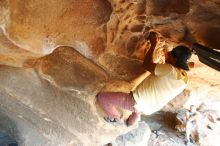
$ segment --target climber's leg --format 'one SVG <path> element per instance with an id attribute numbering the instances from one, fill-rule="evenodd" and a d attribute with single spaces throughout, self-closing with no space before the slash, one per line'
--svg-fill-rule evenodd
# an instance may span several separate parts
<path id="1" fill-rule="evenodd" d="M 127 120 L 127 124 L 128 126 L 132 125 L 139 119 L 141 114 L 138 112 L 132 112 L 132 113 Z"/>
<path id="2" fill-rule="evenodd" d="M 136 111 L 134 107 L 135 103 L 133 96 L 131 94 L 120 92 L 102 92 L 98 94 L 97 99 L 98 97 L 98 102 L 100 105 L 104 110 L 110 119 L 115 119 L 113 118 L 120 119 L 120 115 L 116 108 L 116 106 L 122 108 L 129 110 L 133 112 L 135 112 Z"/>

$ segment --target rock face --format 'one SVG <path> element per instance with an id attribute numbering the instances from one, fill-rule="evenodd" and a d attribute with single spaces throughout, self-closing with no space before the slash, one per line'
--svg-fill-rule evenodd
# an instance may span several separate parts
<path id="1" fill-rule="evenodd" d="M 122 54 L 129 57 L 141 59 L 149 48 L 149 44 L 147 44 L 146 39 L 149 31 L 155 31 L 160 33 L 162 38 L 158 49 L 163 48 L 167 48 L 167 42 L 169 47 L 180 43 L 184 43 L 188 44 L 187 41 L 191 40 L 192 42 L 195 41 L 213 48 L 219 49 L 220 45 L 217 40 L 219 33 L 220 21 L 219 17 L 220 13 L 219 8 L 219 3 L 215 1 L 207 1 L 175 0 L 177 1 L 169 0 L 154 0 L 150 1 L 142 0 L 125 1 L 121 0 L 111 0 L 113 10 L 111 18 L 107 24 L 108 35 L 107 42 L 107 48 L 108 50 L 117 54 Z"/>
<path id="2" fill-rule="evenodd" d="M 194 41 L 216 49 L 220 49 L 219 37 L 220 23 L 220 4 L 218 0 L 138 0 L 58 0 L 25 0 L 21 1 L 9 0 L 0 0 L 0 115 L 0 129 L 12 135 L 20 145 L 52 146 L 56 145 L 93 146 L 103 145 L 115 140 L 117 136 L 124 134 L 137 127 L 137 125 L 128 128 L 124 125 L 111 125 L 104 121 L 95 102 L 97 93 L 111 80 L 120 80 L 128 81 L 142 72 L 142 62 L 151 44 L 147 39 L 150 31 L 156 31 L 159 35 L 159 42 L 153 58 L 155 62 L 163 62 L 164 58 L 161 52 L 165 49 L 169 50 L 180 43 L 187 45 Z M 192 81 L 186 91 L 170 103 L 164 110 L 175 112 L 180 108 L 189 106 L 195 102 L 194 97 L 203 103 L 207 98 L 212 99 L 210 103 L 215 102 L 215 107 L 219 106 L 219 73 L 198 64 L 195 69 L 190 75 Z M 122 90 L 122 87 L 118 86 L 118 90 Z"/>
<path id="3" fill-rule="evenodd" d="M 40 1 L 36 0 L 32 1 L 15 1 L 7 0 L 7 6 L 10 12 L 8 18 L 9 16 L 9 22 L 5 25 L 5 29 L 7 34 L 11 40 L 15 43 L 20 46 L 24 46 L 24 49 L 29 50 L 36 53 L 43 54 L 51 53 L 52 50 L 58 45 L 67 45 L 82 49 L 81 47 L 93 48 L 93 50 L 80 50 L 89 55 L 94 55 L 104 50 L 105 35 L 103 32 L 102 25 L 108 21 L 111 11 L 111 7 L 109 3 L 101 0 L 97 0 L 92 2 L 86 0 L 82 1 L 81 0 L 75 1 L 76 0 L 66 1 L 59 0 L 57 1 Z M 95 43 L 99 41 L 99 44 Z"/>
<path id="4" fill-rule="evenodd" d="M 135 129 L 126 134 L 120 136 L 116 138 L 116 139 L 113 143 L 112 141 L 112 146 L 138 146 L 136 145 L 141 146 L 146 146 L 146 144 L 147 144 L 150 137 L 150 133 L 151 133 L 149 126 L 144 122 L 140 122 L 139 125 L 138 129 Z"/>
<path id="5" fill-rule="evenodd" d="M 113 125 L 104 122 L 104 120 L 97 113 L 95 105 L 95 96 L 102 86 L 106 79 L 105 74 L 97 68 L 98 72 L 91 71 L 89 68 L 81 64 L 80 55 L 78 60 L 72 61 L 76 63 L 74 67 L 80 67 L 77 69 L 82 71 L 81 75 L 68 76 L 68 80 L 57 78 L 55 73 L 50 72 L 51 74 L 42 69 L 43 65 L 41 67 L 43 75 L 49 81 L 42 79 L 34 69 L 26 69 L 1 66 L 0 78 L 1 82 L 0 88 L 1 92 L 1 110 L 6 112 L 13 120 L 14 125 L 19 126 L 21 123 L 25 130 L 18 129 L 18 131 L 12 130 L 11 133 L 22 136 L 22 139 L 17 139 L 21 145 L 33 145 L 34 141 L 29 141 L 25 138 L 36 135 L 45 139 L 45 143 L 35 143 L 37 145 L 89 145 L 99 145 L 104 144 L 111 140 L 117 135 L 127 132 L 133 127 L 127 128 L 124 124 L 117 128 Z M 87 72 L 88 75 L 93 75 L 92 80 L 98 77 L 100 78 L 94 81 L 86 80 L 80 81 L 80 78 L 84 76 L 83 72 Z M 69 70 L 60 70 L 60 73 L 66 77 L 65 74 Z M 61 64 L 57 64 L 56 68 L 62 68 L 62 61 Z M 24 133 L 29 129 L 34 129 L 29 133 Z M 47 59 L 44 63 L 50 63 Z M 58 55 L 55 59 L 59 59 Z M 39 63 L 43 64 L 43 60 Z M 64 65 L 68 65 L 67 61 Z M 76 82 L 68 82 L 72 80 Z M 58 86 L 62 84 L 62 88 Z M 72 67 L 69 64 L 69 69 Z M 92 68 L 95 69 L 95 64 Z"/>
<path id="6" fill-rule="evenodd" d="M 0 25 L 6 35 L 13 43 L 22 48 L 38 54 L 47 54 L 52 52 L 57 46 L 64 45 L 73 47 L 87 57 L 96 57 L 106 50 L 118 54 L 135 58 L 142 59 L 150 46 L 146 41 L 146 37 L 149 31 L 156 31 L 160 33 L 163 38 L 161 42 L 167 42 L 174 45 L 180 43 L 186 43 L 186 40 L 190 39 L 213 48 L 220 49 L 218 41 L 220 23 L 219 16 L 220 15 L 219 4 L 218 0 L 201 0 L 184 0 L 151 0 L 153 1 L 139 0 L 126 1 L 122 0 L 111 0 L 107 1 L 101 0 L 96 0 L 92 2 L 86 1 L 77 1 L 73 0 L 69 1 L 54 0 L 46 1 L 41 0 L 25 1 L 2 0 L 0 4 Z M 159 47 L 166 47 L 166 44 L 162 43 Z"/>

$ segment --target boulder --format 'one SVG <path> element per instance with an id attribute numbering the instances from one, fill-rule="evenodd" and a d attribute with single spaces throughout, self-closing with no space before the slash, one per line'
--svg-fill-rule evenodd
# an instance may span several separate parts
<path id="1" fill-rule="evenodd" d="M 150 137 L 151 131 L 148 125 L 144 122 L 140 122 L 138 125 L 138 128 L 133 130 L 126 134 L 120 136 L 116 138 L 116 140 L 112 142 L 112 146 L 146 146 L 146 144 L 147 144 Z"/>
<path id="2" fill-rule="evenodd" d="M 96 103 L 96 94 L 103 90 L 123 91 L 128 92 L 133 88 L 127 83 L 143 71 L 142 62 L 151 45 L 148 39 L 149 32 L 154 31 L 158 33 L 159 39 L 153 58 L 154 62 L 164 63 L 163 49 L 170 50 L 178 44 L 184 44 L 190 46 L 192 42 L 197 42 L 213 49 L 220 49 L 219 39 L 220 17 L 220 6 L 218 0 L 153 0 L 149 1 L 145 0 L 70 0 L 25 0 L 21 1 L 9 0 L 0 0 L 0 116 L 0 129 L 8 133 L 17 140 L 20 145 L 35 145 L 39 146 L 50 145 L 77 145 L 90 146 L 103 145 L 113 141 L 116 137 L 129 132 L 138 126 L 128 127 L 121 125 L 112 125 L 104 121 L 100 109 Z M 187 89 L 180 95 L 168 104 L 164 111 L 175 112 L 180 108 L 186 108 L 193 104 L 199 104 L 203 102 L 218 110 L 219 104 L 219 73 L 199 63 L 198 59 L 195 59 L 196 67 L 189 75 L 191 81 Z"/>
<path id="3" fill-rule="evenodd" d="M 13 127 L 11 132 L 15 135 L 19 135 L 19 137 L 15 137 L 20 145 L 83 145 L 87 146 L 96 145 L 103 145 L 111 141 L 120 135 L 125 133 L 138 126 L 128 127 L 122 123 L 122 125 L 114 125 L 105 122 L 102 116 L 97 113 L 99 109 L 95 106 L 96 99 L 96 95 L 101 89 L 107 80 L 107 76 L 101 68 L 82 56 L 72 48 L 68 47 L 61 47 L 56 50 L 50 55 L 43 57 L 36 61 L 35 65 L 35 69 L 31 68 L 19 68 L 4 66 L 0 66 L 0 79 L 1 83 L 0 88 L 1 100 L 0 108 L 8 121 L 12 121 L 13 125 L 9 124 L 5 127 Z M 35 136 L 44 140 L 39 143 L 31 137 L 28 141 L 27 137 Z M 27 133 L 28 129 L 31 131 Z"/>

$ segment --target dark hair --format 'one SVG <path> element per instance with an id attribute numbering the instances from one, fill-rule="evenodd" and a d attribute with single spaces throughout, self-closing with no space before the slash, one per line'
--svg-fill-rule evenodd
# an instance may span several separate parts
<path id="1" fill-rule="evenodd" d="M 192 53 L 190 49 L 188 47 L 182 46 L 178 46 L 174 48 L 171 52 L 172 56 L 177 59 L 176 64 L 176 66 L 181 68 L 185 70 L 189 70 L 189 68 L 187 62 L 188 59 L 191 58 Z"/>

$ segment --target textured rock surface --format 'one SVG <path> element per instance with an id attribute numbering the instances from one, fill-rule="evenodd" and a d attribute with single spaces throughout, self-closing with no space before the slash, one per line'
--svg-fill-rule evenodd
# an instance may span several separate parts
<path id="1" fill-rule="evenodd" d="M 146 144 L 147 144 L 150 137 L 151 131 L 148 125 L 144 122 L 141 122 L 137 125 L 139 125 L 138 128 L 133 130 L 126 134 L 120 136 L 116 138 L 116 139 L 113 143 L 112 141 L 112 146 L 146 146 Z"/>
<path id="2" fill-rule="evenodd" d="M 30 139 L 30 143 L 26 139 L 27 137 L 35 135 L 39 137 L 43 137 L 47 143 L 42 144 L 45 145 L 63 145 L 67 144 L 78 145 L 99 145 L 104 144 L 119 135 L 130 130 L 124 124 L 118 127 L 104 122 L 101 116 L 97 115 L 96 108 L 94 105 L 96 92 L 101 88 L 101 83 L 95 86 L 91 84 L 90 85 L 81 83 L 80 86 L 89 86 L 94 91 L 86 92 L 81 92 L 83 91 L 76 92 L 69 89 L 61 89 L 54 86 L 45 80 L 41 79 L 37 73 L 32 69 L 21 69 L 3 66 L 1 66 L 0 77 L 1 83 L 0 88 L 1 92 L 1 110 L 12 117 L 16 126 L 21 127 L 18 125 L 23 123 L 22 127 L 25 126 L 24 130 L 12 131 L 16 134 L 25 137 L 25 142 L 18 138 L 18 141 L 24 142 L 25 145 L 31 144 L 41 145 L 40 143 L 36 143 Z M 27 129 L 34 129 L 29 133 L 25 133 Z M 74 88 L 73 84 L 72 88 Z"/>
<path id="3" fill-rule="evenodd" d="M 186 40 L 196 41 L 202 44 L 207 45 L 214 48 L 219 49 L 220 45 L 217 39 L 219 35 L 220 21 L 219 17 L 220 13 L 219 8 L 220 7 L 219 2 L 215 1 L 181 0 L 172 1 L 174 0 L 151 0 L 153 1 L 139 0 L 126 1 L 120 0 L 111 0 L 113 10 L 110 21 L 107 24 L 107 30 L 108 34 L 107 43 L 107 49 L 111 52 L 135 58 L 141 59 L 147 51 L 149 49 L 149 45 L 146 41 L 146 37 L 149 31 L 155 31 L 160 32 L 162 38 L 159 46 L 167 48 L 167 41 L 169 44 L 169 46 L 174 45 L 180 43 L 186 43 Z"/>
<path id="4" fill-rule="evenodd" d="M 219 49 L 220 45 L 218 41 L 220 22 L 219 17 L 220 15 L 219 2 L 212 0 L 184 0 L 154 0 L 150 1 L 142 0 L 133 0 L 129 1 L 119 0 L 108 0 L 82 1 L 68 0 L 62 1 L 44 1 L 40 0 L 26 1 L 1 0 L 0 7 L 0 26 L 4 31 L 5 35 L 9 37 L 12 42 L 26 50 L 40 54 L 47 54 L 53 51 L 57 45 L 65 45 L 73 47 L 83 54 L 84 56 L 92 58 L 96 57 L 105 51 L 130 57 L 142 59 L 149 48 L 149 43 L 146 42 L 146 37 L 149 31 L 156 31 L 160 33 L 162 38 L 160 47 L 167 47 L 166 42 L 170 44 L 185 43 L 187 39 L 191 39 L 214 48 Z"/>
<path id="5" fill-rule="evenodd" d="M 0 64 L 8 65 L 9 66 L 22 67 L 25 61 L 27 60 L 36 58 L 40 56 L 39 54 L 35 54 L 33 53 L 20 48 L 13 43 L 6 37 L 1 29 L 0 30 L 0 49 Z"/>
<path id="6" fill-rule="evenodd" d="M 18 1 L 8 0 L 8 8 L 10 12 L 9 17 L 9 21 L 5 28 L 6 32 L 10 39 L 20 46 L 24 46 L 24 49 L 29 50 L 33 52 L 42 54 L 49 53 L 53 50 L 55 46 L 60 45 L 67 45 L 75 47 L 79 49 L 83 49 L 84 55 L 91 56 L 96 55 L 104 50 L 105 35 L 103 32 L 102 25 L 108 21 L 111 11 L 111 7 L 109 3 L 101 0 L 97 0 L 92 2 L 87 0 L 81 1 L 82 0 L 74 1 L 76 0 L 66 1 L 61 0 L 55 1 L 52 0 L 48 1 L 40 1 L 36 0 L 30 1 Z M 92 49 L 90 50 L 84 50 L 86 49 Z"/>
<path id="7" fill-rule="evenodd" d="M 176 131 L 174 127 L 175 127 L 175 114 L 166 112 L 158 112 L 150 116 L 143 116 L 142 119 L 146 121 L 147 125 L 148 124 L 152 131 L 150 138 L 148 142 L 148 146 L 186 146 L 184 135 L 181 134 Z M 197 146 L 194 144 L 190 143 L 189 142 L 187 146 Z"/>
<path id="8" fill-rule="evenodd" d="M 169 49 L 180 43 L 190 44 L 186 41 L 195 41 L 213 48 L 220 49 L 219 37 L 220 23 L 220 4 L 218 0 L 128 0 L 55 0 L 25 0 L 21 1 L 9 0 L 0 0 L 0 91 L 0 129 L 6 131 L 15 137 L 21 145 L 77 145 L 94 146 L 108 143 L 120 135 L 126 133 L 135 127 L 128 128 L 124 125 L 116 126 L 105 123 L 99 113 L 99 109 L 95 105 L 95 96 L 109 80 L 121 79 L 127 81 L 134 77 L 142 71 L 141 65 L 144 57 L 150 46 L 150 42 L 146 39 L 150 31 L 155 31 L 159 33 L 159 43 L 154 55 L 154 62 L 163 62 L 161 51 L 165 49 Z M 199 104 L 203 102 L 216 109 L 219 105 L 219 73 L 209 69 L 199 63 L 190 75 L 191 82 L 187 90 L 169 104 L 164 110 L 175 112 L 185 103 L 184 107 L 188 107 L 192 104 Z M 119 85 L 118 89 L 123 90 Z"/>

